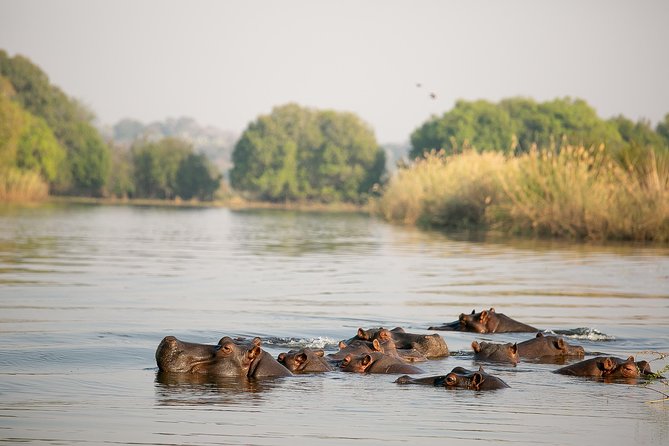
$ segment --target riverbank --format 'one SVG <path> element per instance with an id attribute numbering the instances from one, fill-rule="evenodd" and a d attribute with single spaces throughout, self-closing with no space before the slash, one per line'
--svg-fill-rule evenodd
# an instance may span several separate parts
<path id="1" fill-rule="evenodd" d="M 226 200 L 203 201 L 191 200 L 138 199 L 118 198 L 113 197 L 105 198 L 77 197 L 67 196 L 49 196 L 45 202 L 52 203 L 87 204 L 92 205 L 110 205 L 168 207 L 207 208 L 254 209 L 276 209 L 321 212 L 343 212 L 368 213 L 370 208 L 366 205 L 359 205 L 348 203 L 335 203 L 301 202 L 284 202 L 278 203 L 247 200 L 237 197 Z"/>

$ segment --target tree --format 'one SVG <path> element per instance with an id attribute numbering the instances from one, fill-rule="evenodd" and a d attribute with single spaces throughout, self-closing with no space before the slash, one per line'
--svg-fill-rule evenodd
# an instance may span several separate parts
<path id="1" fill-rule="evenodd" d="M 138 197 L 166 199 L 174 199 L 177 194 L 177 174 L 181 161 L 192 152 L 191 146 L 181 140 L 173 138 L 166 138 L 157 142 L 140 143 L 132 147 L 132 155 L 134 167 L 134 181 Z"/>
<path id="2" fill-rule="evenodd" d="M 371 129 L 354 114 L 330 111 L 323 111 L 300 107 L 295 103 L 273 108 L 271 114 L 261 116 L 248 126 L 237 143 L 233 152 L 234 167 L 230 172 L 231 185 L 237 189 L 251 193 L 259 198 L 273 201 L 294 200 L 342 201 L 355 202 L 363 201 L 374 183 L 379 182 L 385 168 L 385 153 L 378 145 Z"/>
<path id="3" fill-rule="evenodd" d="M 66 151 L 59 143 L 43 119 L 34 116 L 25 110 L 18 104 L 10 100 L 7 94 L 0 92 L 0 168 L 4 170 L 14 168 L 24 172 L 29 171 L 37 173 L 51 188 L 57 187 L 66 181 L 63 169 L 65 161 Z"/>
<path id="4" fill-rule="evenodd" d="M 656 129 L 656 133 L 663 138 L 665 147 L 669 147 L 669 112 L 664 117 L 664 119 L 657 124 Z"/>
<path id="5" fill-rule="evenodd" d="M 411 136 L 412 149 L 410 153 L 411 157 L 422 156 L 426 151 L 444 149 L 447 153 L 451 153 L 464 146 L 471 146 L 480 151 L 495 150 L 506 151 L 513 147 L 515 153 L 527 152 L 532 146 L 558 148 L 565 144 L 584 145 L 615 144 L 621 142 L 621 137 L 614 125 L 599 118 L 594 109 L 583 100 L 566 98 L 540 103 L 526 98 L 508 98 L 496 104 L 485 101 L 458 101 L 453 109 L 440 117 L 434 117 L 415 130 Z"/>
<path id="6" fill-rule="evenodd" d="M 176 176 L 177 194 L 182 198 L 188 200 L 194 197 L 204 201 L 213 199 L 214 193 L 219 189 L 221 177 L 215 170 L 215 169 L 204 155 L 191 153 L 186 156 L 180 163 Z"/>
<path id="7" fill-rule="evenodd" d="M 435 117 L 411 134 L 412 148 L 409 155 L 413 158 L 418 157 L 434 149 L 438 150 L 443 149 L 448 153 L 452 153 L 465 146 L 471 146 L 483 151 L 492 150 L 507 150 L 513 142 L 514 127 L 507 111 L 487 101 L 482 100 L 471 102 L 459 100 L 451 111 L 446 113 L 440 118 Z"/>
<path id="8" fill-rule="evenodd" d="M 20 55 L 10 58 L 5 51 L 0 50 L 0 74 L 10 81 L 16 94 L 13 99 L 24 109 L 37 117 L 41 117 L 52 131 L 59 143 L 67 150 L 66 168 L 69 172 L 61 176 L 72 178 L 68 188 L 59 192 L 93 195 L 101 195 L 110 169 L 110 156 L 109 149 L 103 141 L 95 127 L 91 123 L 94 117 L 92 113 L 80 104 L 69 98 L 58 88 L 51 85 L 45 73 L 28 59 Z"/>

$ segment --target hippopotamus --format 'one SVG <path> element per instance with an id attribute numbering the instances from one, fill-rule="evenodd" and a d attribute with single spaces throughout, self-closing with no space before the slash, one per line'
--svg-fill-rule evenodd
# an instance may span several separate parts
<path id="1" fill-rule="evenodd" d="M 421 334 L 407 333 L 403 328 L 399 327 L 389 330 L 382 328 L 365 330 L 360 327 L 355 337 L 348 341 L 359 340 L 364 340 L 371 341 L 378 339 L 383 342 L 392 338 L 398 350 L 407 349 L 413 349 L 429 359 L 440 358 L 448 355 L 449 353 L 447 345 L 443 338 L 438 334 L 425 335 Z"/>
<path id="2" fill-rule="evenodd" d="M 608 356 L 600 356 L 563 367 L 555 371 L 555 373 L 576 376 L 604 377 L 605 378 L 636 378 L 642 375 L 648 375 L 652 374 L 649 363 L 646 361 L 635 362 L 635 358 L 631 356 L 626 359 Z"/>
<path id="3" fill-rule="evenodd" d="M 324 358 L 324 352 L 322 349 L 314 350 L 307 348 L 303 348 L 299 350 L 291 350 L 286 353 L 280 353 L 278 356 L 278 362 L 280 363 L 293 373 L 327 372 L 333 370 L 333 368 L 329 362 Z"/>
<path id="4" fill-rule="evenodd" d="M 488 310 L 484 310 L 477 314 L 473 309 L 470 315 L 460 314 L 458 321 L 451 322 L 440 326 L 432 326 L 427 329 L 434 330 L 461 331 L 483 333 L 530 332 L 536 332 L 540 330 L 528 325 L 517 321 L 501 313 L 497 313 L 493 307 Z"/>
<path id="5" fill-rule="evenodd" d="M 203 373 L 221 376 L 236 376 L 253 378 L 262 377 L 287 376 L 293 375 L 290 371 L 279 363 L 268 353 L 262 350 L 260 338 L 254 338 L 250 343 L 246 342 L 237 343 L 229 337 L 223 337 L 217 345 L 208 345 L 181 341 L 173 336 L 167 336 L 161 342 L 156 351 L 156 362 L 161 372 L 176 373 Z"/>
<path id="6" fill-rule="evenodd" d="M 547 336 L 540 332 L 536 336 L 536 337 L 526 341 L 517 344 L 519 357 L 533 359 L 548 359 L 563 358 L 569 356 L 583 357 L 585 353 L 583 347 L 576 345 L 570 345 L 561 337 L 549 335 Z"/>
<path id="7" fill-rule="evenodd" d="M 341 370 L 346 372 L 365 373 L 402 374 L 408 374 L 423 373 L 422 369 L 406 363 L 397 358 L 378 352 L 374 352 L 356 356 L 347 355 L 342 362 L 341 366 Z"/>
<path id="8" fill-rule="evenodd" d="M 444 387 L 448 389 L 453 389 L 460 388 L 474 390 L 495 390 L 509 387 L 502 379 L 486 373 L 481 366 L 478 371 L 471 371 L 461 367 L 455 367 L 451 372 L 446 375 L 442 375 L 420 378 L 412 378 L 408 375 L 404 375 L 398 378 L 395 382 L 399 384 L 417 384 Z"/>
<path id="9" fill-rule="evenodd" d="M 378 341 L 374 342 L 359 340 L 354 340 L 348 343 L 344 341 L 339 341 L 339 351 L 335 353 L 330 353 L 326 356 L 333 361 L 342 361 L 347 356 L 356 356 L 376 352 L 381 352 L 382 347 Z"/>
<path id="10" fill-rule="evenodd" d="M 480 360 L 503 362 L 509 362 L 515 365 L 519 362 L 520 358 L 519 359 L 517 344 L 506 343 L 502 344 L 473 341 L 471 345 L 474 352 L 474 358 Z"/>

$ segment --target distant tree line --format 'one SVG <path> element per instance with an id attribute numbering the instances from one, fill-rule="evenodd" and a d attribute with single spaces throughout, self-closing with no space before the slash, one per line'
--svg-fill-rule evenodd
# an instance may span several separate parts
<path id="1" fill-rule="evenodd" d="M 219 188 L 222 178 L 218 170 L 200 150 L 196 151 L 191 142 L 172 137 L 158 138 L 171 135 L 192 135 L 197 128 L 192 120 L 182 120 L 149 129 L 136 121 L 124 120 L 113 130 L 125 138 L 121 144 L 105 140 L 93 124 L 94 114 L 51 84 L 46 74 L 29 60 L 19 55 L 12 57 L 0 49 L 0 200 L 6 199 L 8 189 L 37 185 L 36 189 L 55 194 L 170 199 L 176 198 L 210 200 Z M 380 148 L 370 127 L 353 113 L 311 109 L 294 104 L 281 105 L 250 123 L 236 143 L 232 155 L 233 166 L 229 173 L 231 187 L 251 198 L 272 201 L 364 202 L 385 177 L 385 152 Z M 669 114 L 653 129 L 648 121 L 634 122 L 622 116 L 603 121 L 584 100 L 565 98 L 540 103 L 528 98 L 509 98 L 496 103 L 485 101 L 458 101 L 453 109 L 424 123 L 412 133 L 410 156 L 416 158 L 434 149 L 450 154 L 471 146 L 479 151 L 500 151 L 521 156 L 533 147 L 554 148 L 582 145 L 588 147 L 604 144 L 610 153 L 631 167 L 650 150 L 666 153 L 669 149 Z M 214 132 L 208 142 L 210 152 L 225 146 L 225 136 Z"/>
<path id="2" fill-rule="evenodd" d="M 519 154 L 528 152 L 533 146 L 541 148 L 558 148 L 569 145 L 598 146 L 603 143 L 612 152 L 621 154 L 640 151 L 651 147 L 655 150 L 667 150 L 669 146 L 669 114 L 653 129 L 648 121 L 643 120 L 636 122 L 622 116 L 606 120 L 599 118 L 594 109 L 583 100 L 567 98 L 538 103 L 531 99 L 518 97 L 501 100 L 498 104 L 483 100 L 473 101 L 459 100 L 452 109 L 441 116 L 430 119 L 412 133 L 410 157 L 415 158 L 433 150 L 443 150 L 448 155 L 470 146 L 480 151 L 503 151 Z"/>
<path id="3" fill-rule="evenodd" d="M 9 57 L 5 51 L 0 50 L 0 179 L 0 199 L 7 195 L 7 189 L 25 187 L 28 183 L 24 178 L 38 178 L 50 193 L 86 196 L 107 196 L 111 195 L 150 198 L 198 198 L 204 200 L 211 199 L 218 188 L 221 176 L 204 155 L 196 154 L 189 143 L 172 138 L 151 142 L 137 140 L 130 150 L 121 149 L 106 142 L 93 124 L 94 114 L 50 83 L 46 74 L 28 59 L 20 55 Z"/>

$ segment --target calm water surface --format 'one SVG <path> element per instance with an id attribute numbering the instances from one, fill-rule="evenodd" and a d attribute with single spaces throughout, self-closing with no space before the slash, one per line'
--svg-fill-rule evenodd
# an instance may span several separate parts
<path id="1" fill-rule="evenodd" d="M 486 370 L 503 378 L 512 388 L 486 393 L 394 385 L 395 376 L 332 373 L 259 381 L 159 382 L 153 353 L 163 336 L 170 334 L 192 342 L 215 343 L 223 336 L 261 336 L 265 349 L 274 355 L 302 345 L 335 350 L 337 340 L 351 337 L 358 327 L 399 326 L 423 334 L 428 326 L 456 319 L 461 312 L 491 307 L 526 323 L 548 330 L 571 330 L 573 342 L 582 344 L 587 352 L 655 359 L 649 351 L 669 352 L 669 249 L 660 247 L 597 246 L 529 241 L 471 241 L 389 225 L 363 215 L 269 211 L 78 206 L 0 208 L 0 442 L 43 444 L 242 444 L 265 445 L 324 444 L 615 444 L 656 445 L 669 443 L 669 403 L 650 403 L 669 391 L 667 385 L 657 381 L 648 387 L 618 383 L 609 384 L 551 373 L 558 365 L 522 363 L 515 367 L 485 364 Z M 478 368 L 469 348 L 472 340 L 523 341 L 531 334 L 483 335 L 442 332 L 454 356 L 420 365 L 429 374 L 442 374 L 457 366 Z M 669 358 L 651 362 L 654 371 L 668 365 Z"/>

